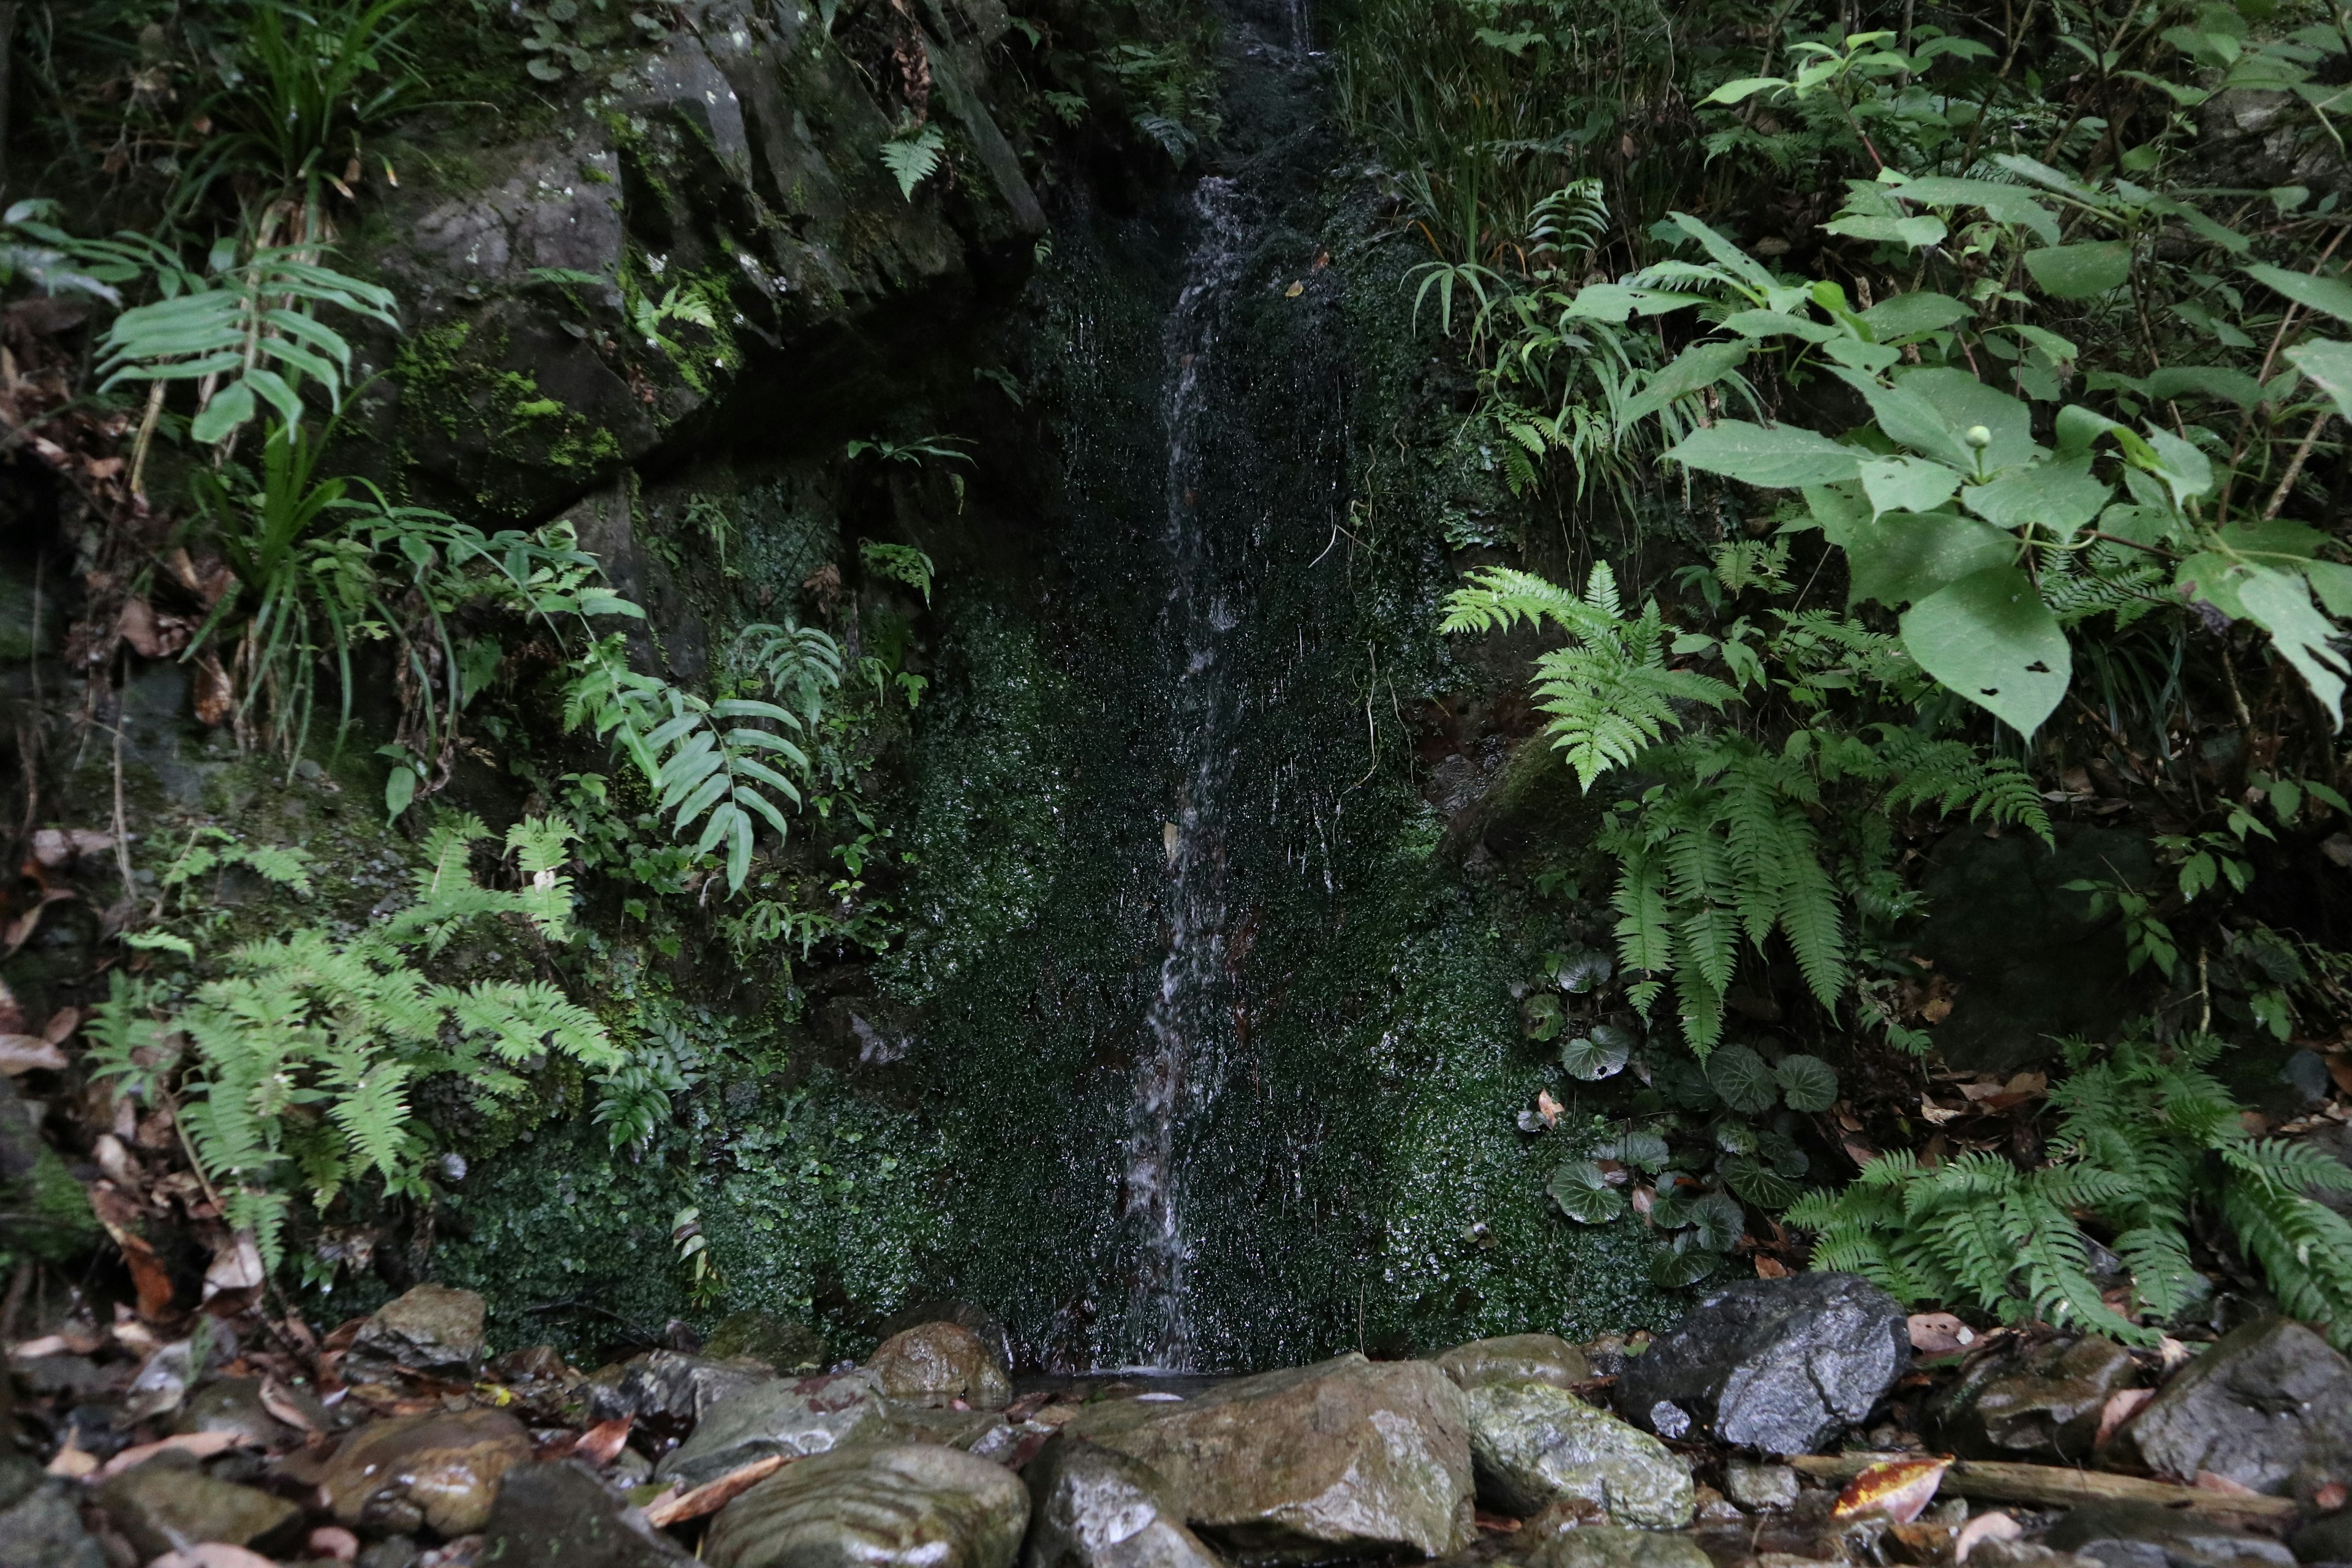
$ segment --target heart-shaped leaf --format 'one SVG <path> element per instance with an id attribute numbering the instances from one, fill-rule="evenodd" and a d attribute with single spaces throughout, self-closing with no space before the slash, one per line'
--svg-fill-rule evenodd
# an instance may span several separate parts
<path id="1" fill-rule="evenodd" d="M 1999 566 L 1963 576 L 1913 605 L 1901 618 L 1903 643 L 1915 660 L 1944 685 L 2030 738 L 2063 699 L 2071 677 L 2072 657 L 2066 636 L 2031 580 L 2014 566 Z"/>
<path id="2" fill-rule="evenodd" d="M 1626 1204 L 1624 1194 L 1610 1184 L 1596 1163 L 1587 1161 L 1562 1165 L 1552 1174 L 1546 1190 L 1570 1218 L 1587 1225 L 1600 1225 L 1614 1219 L 1623 1213 Z"/>
<path id="3" fill-rule="evenodd" d="M 1797 1184 L 1748 1155 L 1731 1155 L 1717 1166 L 1718 1174 L 1739 1197 L 1764 1209 L 1784 1208 L 1800 1195 Z"/>
<path id="4" fill-rule="evenodd" d="M 1630 1056 L 1630 1046 L 1622 1040 L 1601 1039 L 1602 1030 L 1595 1030 L 1592 1035 L 1572 1038 L 1563 1045 L 1560 1058 L 1563 1068 L 1573 1077 L 1585 1081 L 1598 1081 L 1614 1076 L 1625 1067 Z"/>
<path id="5" fill-rule="evenodd" d="M 1833 1068 L 1819 1058 L 1802 1053 L 1785 1057 L 1774 1070 L 1787 1105 L 1792 1110 L 1809 1113 L 1827 1111 L 1835 1101 L 1838 1094 L 1838 1079 Z"/>
<path id="6" fill-rule="evenodd" d="M 1717 1047 L 1708 1058 L 1706 1066 L 1706 1082 L 1731 1110 L 1749 1116 L 1772 1109 L 1780 1096 L 1778 1085 L 1763 1058 L 1748 1046 L 1734 1045 Z"/>
<path id="7" fill-rule="evenodd" d="M 1717 1252 L 1728 1251 L 1745 1233 L 1746 1216 L 1738 1201 L 1722 1193 L 1708 1193 L 1688 1205 L 1688 1217 L 1696 1244 Z"/>

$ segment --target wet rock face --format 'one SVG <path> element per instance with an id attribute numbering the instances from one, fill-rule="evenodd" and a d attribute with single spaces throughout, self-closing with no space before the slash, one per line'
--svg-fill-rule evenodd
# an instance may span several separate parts
<path id="1" fill-rule="evenodd" d="M 1529 1568 L 1712 1568 L 1711 1559 L 1689 1536 L 1610 1526 L 1589 1526 L 1559 1532 L 1549 1539 L 1530 1560 Z"/>
<path id="2" fill-rule="evenodd" d="M 1018 1479 L 999 1467 L 948 1448 L 925 1446 L 883 1446 L 829 1452 L 789 1465 L 720 1510 L 705 1542 L 702 1557 L 715 1568 L 1011 1568 L 1030 1515 L 1028 1493 Z"/>
<path id="3" fill-rule="evenodd" d="M 1906 1315 L 1890 1295 L 1855 1275 L 1811 1272 L 1784 1279 L 1741 1281 L 1705 1296 L 1675 1330 L 1627 1362 L 1613 1391 L 1617 1410 L 1628 1420 L 1670 1440 L 1697 1436 L 1704 1428 L 1724 1442 L 1776 1454 L 1808 1452 L 1849 1426 L 1858 1425 L 1910 1364 Z"/>
<path id="4" fill-rule="evenodd" d="M 659 1349 L 634 1358 L 615 1373 L 600 1373 L 588 1385 L 589 1412 L 597 1422 L 628 1418 L 666 1436 L 677 1436 L 698 1426 L 715 1408 L 740 1393 L 776 1381 L 764 1366 L 751 1360 L 720 1360 Z"/>
<path id="5" fill-rule="evenodd" d="M 1164 1479 L 1138 1461 L 1095 1445 L 1058 1437 L 1039 1453 L 1024 1472 L 1031 1496 L 1033 1523 L 1023 1556 L 1023 1568 L 1216 1568 L 1217 1559 L 1185 1524 Z"/>
<path id="6" fill-rule="evenodd" d="M 656 1475 L 693 1488 L 752 1461 L 777 1455 L 794 1459 L 859 1443 L 878 1443 L 890 1436 L 890 1413 L 871 1373 L 860 1372 L 786 1382 L 772 1379 L 744 1388 L 716 1405 L 682 1445 L 662 1458 Z"/>
<path id="7" fill-rule="evenodd" d="M 1800 1487 L 1796 1472 L 1788 1466 L 1761 1464 L 1735 1459 L 1726 1464 L 1726 1489 L 1731 1500 L 1747 1510 L 1785 1510 L 1794 1507 L 1799 1500 Z"/>
<path id="8" fill-rule="evenodd" d="M 2288 1568 L 2295 1560 L 2294 1554 L 2278 1540 L 2231 1528 L 2192 1513 L 2151 1505 L 2114 1503 L 2076 1508 L 2057 1522 L 2045 1540 L 2049 1548 L 2073 1552 L 2112 1568 Z"/>
<path id="9" fill-rule="evenodd" d="M 2352 1484 L 2352 1363 L 2308 1328 L 2284 1319 L 2267 1319 L 2242 1327 L 2218 1341 L 2161 1390 L 2126 1430 L 2143 1462 L 2160 1473 L 2189 1479 L 2204 1470 L 2264 1493 L 2307 1496 L 2330 1480 Z"/>
<path id="10" fill-rule="evenodd" d="M 1165 1477 L 1192 1526 L 1213 1542 L 1252 1557 L 1299 1562 L 1399 1548 L 1434 1556 L 1465 1545 L 1472 1536 L 1472 1469 L 1467 1416 L 1461 1391 L 1429 1362 L 1372 1363 L 1352 1352 L 1327 1363 L 1235 1380 L 1182 1403 L 1112 1402 L 1090 1406 L 1065 1430 L 1141 1461 Z"/>
<path id="11" fill-rule="evenodd" d="M 1937 1400 L 1935 1411 L 1944 1443 L 1963 1458 L 2074 1460 L 2090 1454 L 2106 1399 L 2130 1383 L 2135 1369 L 2126 1351 L 2111 1341 L 2092 1338 L 2075 1342 L 2055 1341 L 2017 1356 L 1983 1363 Z"/>
<path id="12" fill-rule="evenodd" d="M 28 1458 L 12 1453 L 0 1455 L 0 1563 L 8 1568 L 107 1568 L 107 1557 L 83 1527 L 76 1497 L 67 1484 L 45 1476 L 40 1467 Z"/>
<path id="13" fill-rule="evenodd" d="M 425 1526 L 446 1537 L 469 1533 L 483 1527 L 505 1472 L 530 1458 L 533 1448 L 526 1431 L 513 1416 L 500 1410 L 473 1410 L 456 1415 L 432 1414 L 391 1419 L 362 1429 L 347 1439 L 328 1465 L 320 1484 L 329 1507 L 341 1524 L 382 1532 L 409 1533 Z"/>
<path id="14" fill-rule="evenodd" d="M 1444 1352 L 1435 1358 L 1435 1364 L 1459 1386 L 1468 1390 L 1484 1384 L 1537 1383 L 1566 1389 L 1591 1379 L 1594 1374 L 1583 1352 L 1554 1334 L 1524 1334 L 1473 1342 Z"/>
<path id="15" fill-rule="evenodd" d="M 204 1385 L 188 1397 L 173 1427 L 178 1433 L 234 1432 L 255 1448 L 282 1447 L 299 1439 L 299 1428 L 277 1416 L 264 1402 L 260 1377 L 224 1378 Z M 326 1413 L 306 1391 L 282 1387 L 277 1394 L 310 1419 L 312 1430 L 324 1430 L 329 1424 Z"/>
<path id="16" fill-rule="evenodd" d="M 2298 1561 L 2308 1563 L 2352 1563 L 2352 1510 L 2345 1510 L 2318 1519 L 2305 1525 L 2292 1539 L 2292 1549 Z"/>
<path id="17" fill-rule="evenodd" d="M 1011 1402 L 1011 1377 L 993 1352 L 977 1334 L 957 1323 L 941 1321 L 925 1323 L 896 1334 L 879 1346 L 867 1363 L 887 1397 L 914 1403 L 941 1405 L 960 1399 L 978 1409 L 998 1409 Z"/>
<path id="18" fill-rule="evenodd" d="M 138 1467 L 109 1480 L 99 1489 L 99 1501 L 116 1529 L 145 1557 L 159 1555 L 185 1543 L 216 1542 L 247 1548 L 273 1544 L 295 1532 L 302 1515 L 295 1505 L 260 1490 L 215 1479 L 191 1465 L 159 1459 Z"/>
<path id="19" fill-rule="evenodd" d="M 821 1335 L 804 1324 L 756 1310 L 734 1313 L 719 1322 L 703 1346 L 703 1353 L 713 1361 L 753 1361 L 781 1374 L 808 1374 L 823 1371 L 825 1363 L 825 1346 Z"/>
<path id="20" fill-rule="evenodd" d="M 1560 1499 L 1580 1499 L 1601 1506 L 1613 1521 L 1651 1529 L 1674 1529 L 1691 1522 L 1696 1495 L 1689 1465 L 1656 1438 L 1549 1384 L 1486 1384 L 1465 1392 L 1479 1488 L 1507 1511 L 1525 1517 Z"/>
<path id="21" fill-rule="evenodd" d="M 415 1288 L 370 1316 L 352 1343 L 344 1363 L 345 1376 L 355 1381 L 383 1381 L 404 1370 L 455 1379 L 470 1378 L 479 1371 L 486 1348 L 483 1298 L 474 1292 L 425 1283 Z"/>
<path id="22" fill-rule="evenodd" d="M 657 1568 L 691 1563 L 689 1555 L 646 1524 L 641 1514 L 628 1509 L 585 1467 L 570 1460 L 520 1465 L 507 1473 L 483 1530 L 483 1544 L 476 1562 L 484 1568 Z"/>

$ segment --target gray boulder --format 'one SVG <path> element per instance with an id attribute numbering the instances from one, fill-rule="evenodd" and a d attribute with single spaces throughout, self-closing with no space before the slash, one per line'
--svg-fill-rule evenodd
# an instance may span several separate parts
<path id="1" fill-rule="evenodd" d="M 2131 1383 L 2136 1370 L 2128 1353 L 2114 1342 L 2095 1337 L 2075 1341 L 2053 1341 L 2017 1355 L 1983 1361 L 1935 1401 L 1930 1412 L 1937 1420 L 1943 1443 L 1963 1458 L 1993 1459 L 2021 1458 L 2074 1460 L 2090 1454 L 2107 1398 Z"/>
<path id="2" fill-rule="evenodd" d="M 98 1500 L 118 1531 L 149 1559 L 184 1545 L 209 1542 L 260 1549 L 290 1538 L 303 1517 L 296 1505 L 255 1489 L 218 1479 L 189 1464 L 173 1463 L 166 1455 L 112 1478 L 99 1489 Z"/>
<path id="3" fill-rule="evenodd" d="M 1669 1332 L 1627 1362 L 1612 1391 L 1616 1408 L 1626 1419 L 1665 1438 L 1680 1440 L 1706 1430 L 1722 1442 L 1779 1455 L 1809 1451 L 1861 1421 L 1910 1366 L 1906 1314 L 1890 1295 L 1856 1275 L 1812 1272 L 1783 1279 L 1743 1280 L 1710 1292 Z"/>
<path id="4" fill-rule="evenodd" d="M 1607 1526 L 1585 1526 L 1554 1534 L 1529 1558 L 1528 1568 L 1712 1568 L 1712 1560 L 1690 1535 Z"/>
<path id="5" fill-rule="evenodd" d="M 721 1510 L 704 1542 L 703 1559 L 714 1568 L 1012 1568 L 1029 1517 L 1029 1495 L 1018 1479 L 996 1466 L 949 1448 L 926 1446 L 884 1446 L 828 1452 L 787 1466 Z"/>
<path id="6" fill-rule="evenodd" d="M 2306 1563 L 2352 1563 L 2352 1510 L 2343 1510 L 2314 1521 L 2303 1527 L 2292 1539 L 2292 1547 L 2296 1559 Z"/>
<path id="7" fill-rule="evenodd" d="M 778 1380 L 765 1365 L 751 1359 L 723 1360 L 658 1349 L 640 1355 L 616 1369 L 601 1370 L 585 1386 L 589 1413 L 595 1422 L 629 1418 L 664 1436 L 677 1436 L 699 1426 L 720 1404 L 750 1389 L 774 1384 Z"/>
<path id="8" fill-rule="evenodd" d="M 1403 1550 L 1432 1557 L 1466 1545 L 1473 1534 L 1473 1472 L 1464 1394 L 1426 1361 L 1373 1364 L 1352 1352 L 1328 1362 L 1234 1380 L 1181 1402 L 1106 1401 L 1087 1407 L 1064 1430 L 1141 1461 L 1165 1477 L 1192 1527 L 1211 1542 L 1248 1557 L 1292 1562 Z"/>
<path id="9" fill-rule="evenodd" d="M 404 1370 L 449 1379 L 469 1379 L 479 1373 L 486 1347 L 484 1298 L 474 1292 L 428 1283 L 415 1287 L 373 1313 L 361 1328 L 343 1363 L 343 1374 L 350 1381 L 384 1381 Z"/>
<path id="10" fill-rule="evenodd" d="M 1566 1389 L 1589 1380 L 1594 1375 L 1582 1352 L 1555 1335 L 1535 1333 L 1485 1339 L 1457 1346 L 1434 1357 L 1435 1364 L 1465 1390 L 1486 1384 L 1544 1384 Z"/>
<path id="11" fill-rule="evenodd" d="M 1727 1461 L 1725 1468 L 1725 1489 L 1730 1500 L 1743 1509 L 1784 1510 L 1794 1507 L 1799 1500 L 1800 1485 L 1795 1469 L 1784 1465 L 1759 1464 L 1736 1458 Z"/>
<path id="12" fill-rule="evenodd" d="M 889 1409 L 869 1373 L 855 1372 L 786 1382 L 773 1379 L 744 1388 L 713 1405 L 684 1443 L 661 1458 L 656 1478 L 696 1487 L 757 1459 L 775 1456 L 796 1459 L 859 1443 L 887 1443 L 894 1435 Z"/>
<path id="13" fill-rule="evenodd" d="M 1465 1391 L 1473 1452 L 1480 1488 L 1507 1511 L 1526 1516 L 1561 1498 L 1581 1499 L 1601 1506 L 1615 1521 L 1654 1529 L 1675 1529 L 1690 1523 L 1696 1500 L 1690 1466 L 1656 1438 L 1550 1384 L 1527 1383 L 1482 1384 Z"/>
<path id="14" fill-rule="evenodd" d="M 64 1482 L 48 1477 L 29 1458 L 12 1453 L 0 1453 L 0 1568 L 109 1568 L 106 1555 L 85 1530 L 72 1489 Z"/>
<path id="15" fill-rule="evenodd" d="M 998 1409 L 1011 1402 L 1010 1374 L 989 1344 L 972 1331 L 950 1321 L 933 1321 L 895 1334 L 877 1348 L 866 1364 L 887 1398 L 939 1406 L 960 1401 L 976 1409 Z"/>
<path id="16" fill-rule="evenodd" d="M 2125 1434 L 2142 1462 L 2159 1473 L 2188 1480 L 2205 1471 L 2264 1493 L 2307 1496 L 2330 1480 L 2352 1479 L 2352 1363 L 2308 1328 L 2286 1319 L 2270 1318 L 2245 1325 L 2215 1342 L 2165 1386 L 2133 1422 Z"/>
<path id="17" fill-rule="evenodd" d="M 1164 1479 L 1140 1462 L 1095 1445 L 1056 1436 L 1040 1451 L 1024 1472 L 1031 1497 L 1032 1524 L 1023 1556 L 1023 1568 L 1216 1568 L 1217 1559 L 1185 1524 Z"/>
<path id="18" fill-rule="evenodd" d="M 2105 1503 L 2071 1510 L 2050 1531 L 2045 1544 L 2115 1568 L 2293 1568 L 2294 1554 L 2276 1539 L 2238 1530 L 2196 1514 L 2147 1504 Z"/>
<path id="19" fill-rule="evenodd" d="M 482 1546 L 474 1562 L 481 1568 L 658 1568 L 692 1563 L 692 1557 L 646 1523 L 641 1511 L 625 1506 L 592 1471 L 575 1460 L 519 1465 L 506 1474 L 483 1530 Z"/>

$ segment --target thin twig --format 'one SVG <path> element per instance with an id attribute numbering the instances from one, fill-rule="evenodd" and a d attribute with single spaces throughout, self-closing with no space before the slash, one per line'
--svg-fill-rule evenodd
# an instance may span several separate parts
<path id="1" fill-rule="evenodd" d="M 2278 515 L 2302 471 L 2318 436 L 2333 415 L 2333 409 L 2323 409 L 2316 415 L 2294 452 L 2284 474 L 2271 496 L 2262 514 L 2263 521 L 2272 521 Z"/>

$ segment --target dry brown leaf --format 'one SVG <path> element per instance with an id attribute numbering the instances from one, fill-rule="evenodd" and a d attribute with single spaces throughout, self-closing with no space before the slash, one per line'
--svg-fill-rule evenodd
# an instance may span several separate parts
<path id="1" fill-rule="evenodd" d="M 1565 1109 L 1547 1089 L 1539 1089 L 1537 1106 L 1538 1112 L 1548 1127 L 1556 1125 L 1559 1118 Z"/>
<path id="2" fill-rule="evenodd" d="M 783 1466 L 787 1461 L 783 1456 L 771 1456 L 737 1469 L 689 1491 L 659 1499 L 644 1509 L 647 1521 L 658 1528 L 714 1512 Z"/>
<path id="3" fill-rule="evenodd" d="M 215 1255 L 204 1280 L 203 1300 L 207 1301 L 223 1293 L 256 1289 L 262 1285 L 267 1276 L 252 1231 L 247 1230 L 221 1238 L 215 1246 Z"/>
<path id="4" fill-rule="evenodd" d="M 124 1472 L 163 1452 L 184 1452 L 198 1459 L 207 1458 L 235 1447 L 250 1445 L 250 1439 L 246 1434 L 226 1431 L 211 1431 L 173 1435 L 152 1443 L 138 1445 L 121 1450 L 96 1471 L 97 1479 L 103 1479 Z"/>
<path id="5" fill-rule="evenodd" d="M 2239 1497 L 2253 1497 L 2263 1495 L 2254 1489 L 2210 1470 L 2199 1470 L 2191 1484 L 2197 1489 L 2219 1495 Z"/>
<path id="6" fill-rule="evenodd" d="M 1941 1126 L 1964 1113 L 1960 1108 L 1948 1108 L 1938 1105 L 1923 1095 L 1920 1103 L 1920 1110 L 1922 1117 L 1931 1123 Z"/>
<path id="7" fill-rule="evenodd" d="M 163 627 L 152 606 L 143 599 L 132 598 L 126 601 L 118 618 L 117 632 L 142 658 L 154 659 L 176 650 L 169 647 Z"/>
<path id="8" fill-rule="evenodd" d="M 1900 1524 L 1915 1521 L 1934 1498 L 1950 1461 L 1939 1458 L 1897 1460 L 1869 1466 L 1843 1489 L 1833 1506 L 1832 1517 L 1842 1520 L 1880 1514 Z"/>
<path id="9" fill-rule="evenodd" d="M 1784 1279 L 1789 1277 L 1790 1271 L 1785 1264 L 1769 1255 L 1759 1253 L 1753 1258 L 1755 1272 L 1759 1279 Z"/>
<path id="10" fill-rule="evenodd" d="M 313 1557 L 338 1562 L 352 1562 L 358 1556 L 359 1540 L 352 1531 L 340 1526 L 328 1525 L 311 1530 L 307 1540 L 307 1548 Z"/>
<path id="11" fill-rule="evenodd" d="M 98 1458 L 79 1447 L 79 1426 L 68 1427 L 67 1440 L 45 1468 L 47 1474 L 69 1479 L 83 1479 L 96 1472 L 100 1465 Z"/>
<path id="12" fill-rule="evenodd" d="M 625 1445 L 633 1425 L 633 1417 L 623 1418 L 604 1422 L 591 1427 L 580 1436 L 572 1451 L 573 1455 L 600 1468 L 608 1464 L 617 1456 Z"/>
<path id="13" fill-rule="evenodd" d="M 2103 1405 L 2093 1447 L 2103 1446 L 2154 1396 L 2153 1389 L 2126 1389 L 2111 1394 Z"/>
<path id="14" fill-rule="evenodd" d="M 43 890 L 38 902 L 0 929 L 0 957 L 11 956 L 27 942 L 37 929 L 45 911 L 55 903 L 78 898 L 78 894 L 72 889 L 48 888 Z"/>
<path id="15" fill-rule="evenodd" d="M 223 1542 L 205 1542 L 174 1551 L 154 1560 L 149 1568 L 278 1568 L 276 1561 L 243 1547 Z"/>
<path id="16" fill-rule="evenodd" d="M 2012 1516 L 1997 1510 L 1979 1514 L 1963 1526 L 1954 1542 L 1953 1552 L 1955 1563 L 1964 1563 L 1974 1547 L 1988 1541 L 2005 1542 L 2018 1540 L 2022 1534 L 2022 1528 Z"/>
<path id="17" fill-rule="evenodd" d="M 208 651 L 196 660 L 193 697 L 194 710 L 198 720 L 208 727 L 216 727 L 229 717 L 235 707 L 234 689 L 229 678 L 215 656 Z"/>
<path id="18" fill-rule="evenodd" d="M 68 1065 L 56 1044 L 37 1036 L 16 1034 L 0 1034 L 0 1074 L 12 1077 L 32 1070 L 61 1071 Z"/>
<path id="19" fill-rule="evenodd" d="M 141 1219 L 139 1205 L 102 1181 L 89 1189 L 92 1206 L 102 1225 L 121 1250 L 135 1281 L 139 1315 L 152 1320 L 169 1313 L 173 1294 L 171 1278 L 151 1246 L 135 1227 Z"/>
<path id="20" fill-rule="evenodd" d="M 1975 1343 L 1977 1333 L 1953 1314 L 1948 1312 L 1913 1313 L 1907 1320 L 1909 1340 L 1915 1351 L 1927 1355 L 1936 1355 L 1952 1352 Z"/>
<path id="21" fill-rule="evenodd" d="M 264 1407 L 272 1416 L 304 1432 L 315 1432 L 320 1429 L 308 1408 L 290 1395 L 274 1376 L 264 1376 L 258 1395 Z"/>

